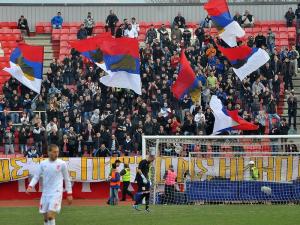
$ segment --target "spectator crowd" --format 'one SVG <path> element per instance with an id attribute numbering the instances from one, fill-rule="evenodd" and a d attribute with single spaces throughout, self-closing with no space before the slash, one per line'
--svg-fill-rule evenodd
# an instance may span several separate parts
<path id="1" fill-rule="evenodd" d="M 217 95 L 229 110 L 237 110 L 241 117 L 259 126 L 258 131 L 236 131 L 229 134 L 271 134 L 288 134 L 293 119 L 293 125 L 296 130 L 297 99 L 294 95 L 292 77 L 297 75 L 299 53 L 295 47 L 280 49 L 275 48 L 275 36 L 271 29 L 266 37 L 261 32 L 255 37 L 250 37 L 246 42 L 247 46 L 265 48 L 270 54 L 270 61 L 257 71 L 241 81 L 235 75 L 230 64 L 217 48 L 216 44 L 225 44 L 216 36 L 212 36 L 203 29 L 211 24 L 209 16 L 201 23 L 195 31 L 196 40 L 192 40 L 190 31 L 183 16 L 179 12 L 174 20 L 171 34 L 163 23 L 157 30 L 153 25 L 147 32 L 145 42 L 140 48 L 142 92 L 140 96 L 129 90 L 106 87 L 100 81 L 100 77 L 104 76 L 104 71 L 85 59 L 73 49 L 70 56 L 61 61 L 54 59 L 43 79 L 41 92 L 39 96 L 12 78 L 3 87 L 3 95 L 0 95 L 0 145 L 4 146 L 5 154 L 13 153 L 17 150 L 29 157 L 35 157 L 45 154 L 46 144 L 59 144 L 62 156 L 103 156 L 140 154 L 142 146 L 142 135 L 212 135 L 214 123 L 214 117 L 209 105 L 210 95 Z M 199 101 L 193 101 L 188 93 L 180 100 L 174 98 L 170 88 L 178 76 L 181 48 L 186 48 L 185 53 L 200 83 L 201 95 Z M 117 37 L 125 36 L 135 38 L 139 35 L 139 27 L 135 17 L 130 22 L 126 19 L 117 27 L 118 18 L 112 10 L 106 20 L 106 29 Z M 281 92 L 290 92 L 288 104 L 291 114 L 288 123 L 285 118 L 280 118 L 277 111 Z M 78 33 L 78 38 L 83 39 L 91 35 L 95 22 L 89 13 Z M 236 14 L 236 20 L 247 27 L 254 25 L 254 17 L 247 10 L 243 16 Z M 63 20 L 60 12 L 52 20 L 53 28 L 61 28 Z"/>

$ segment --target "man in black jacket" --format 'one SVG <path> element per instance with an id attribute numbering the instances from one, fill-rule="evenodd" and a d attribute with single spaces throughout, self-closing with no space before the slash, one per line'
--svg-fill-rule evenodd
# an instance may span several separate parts
<path id="1" fill-rule="evenodd" d="M 30 32 L 27 20 L 23 15 L 21 15 L 18 21 L 18 29 L 23 30 L 25 30 L 26 31 L 28 36 L 30 36 Z"/>
<path id="2" fill-rule="evenodd" d="M 263 46 L 267 47 L 266 46 L 266 37 L 261 33 L 263 32 L 259 32 L 259 33 L 255 38 L 255 43 L 257 48 L 261 48 Z"/>
<path id="3" fill-rule="evenodd" d="M 111 34 L 114 35 L 115 31 L 115 29 L 116 25 L 119 20 L 118 18 L 112 10 L 110 10 L 110 14 L 107 16 L 105 30 L 106 28 L 106 32 L 108 32 L 109 28 L 111 30 Z"/>
<path id="4" fill-rule="evenodd" d="M 205 32 L 202 26 L 201 27 L 200 23 L 195 31 L 195 36 L 197 37 L 199 44 L 200 48 L 202 48 L 202 44 L 205 38 Z"/>
<path id="5" fill-rule="evenodd" d="M 84 26 L 84 24 L 81 24 L 81 26 L 77 33 L 77 39 L 82 40 L 82 39 L 86 39 L 88 35 L 87 31 Z"/>
<path id="6" fill-rule="evenodd" d="M 296 96 L 295 96 L 293 91 L 292 91 L 289 96 L 287 101 L 288 103 L 288 117 L 289 117 L 288 121 L 288 125 L 291 126 L 291 121 L 293 117 L 293 124 L 295 131 L 296 129 L 296 125 L 297 109 L 297 100 Z"/>
<path id="7" fill-rule="evenodd" d="M 185 26 L 185 22 L 186 24 L 185 19 L 182 15 L 181 17 L 181 13 L 179 12 L 178 14 L 174 19 L 173 25 L 176 26 L 174 25 L 178 25 L 179 28 L 184 28 Z"/>

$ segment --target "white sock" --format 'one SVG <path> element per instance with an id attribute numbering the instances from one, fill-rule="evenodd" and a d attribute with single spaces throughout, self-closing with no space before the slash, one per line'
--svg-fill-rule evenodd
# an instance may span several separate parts
<path id="1" fill-rule="evenodd" d="M 48 224 L 46 225 L 55 225 L 55 219 L 51 220 L 48 220 Z"/>

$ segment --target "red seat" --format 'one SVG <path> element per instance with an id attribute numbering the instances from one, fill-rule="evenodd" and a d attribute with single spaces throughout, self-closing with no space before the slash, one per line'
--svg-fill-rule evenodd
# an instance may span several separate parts
<path id="1" fill-rule="evenodd" d="M 52 34 L 60 34 L 61 33 L 61 29 L 53 29 L 52 32 Z"/>
<path id="2" fill-rule="evenodd" d="M 268 32 L 270 27 L 267 27 L 263 26 L 265 27 L 261 27 L 261 31 L 264 32 Z M 271 29 L 273 30 L 272 27 Z"/>
<path id="3" fill-rule="evenodd" d="M 70 30 L 65 28 L 63 29 L 61 29 L 61 34 L 69 34 Z"/>
<path id="4" fill-rule="evenodd" d="M 61 41 L 66 40 L 64 41 L 69 40 L 69 35 L 65 34 L 64 34 L 60 36 L 60 39 Z"/>
<path id="5" fill-rule="evenodd" d="M 104 28 L 105 27 L 105 23 L 101 22 L 96 22 L 95 27 L 96 28 Z"/>
<path id="6" fill-rule="evenodd" d="M 287 32 L 288 31 L 287 27 L 279 27 L 279 32 Z"/>
<path id="7" fill-rule="evenodd" d="M 288 33 L 284 32 L 286 33 L 280 33 L 279 38 L 282 39 L 288 39 Z"/>
<path id="8" fill-rule="evenodd" d="M 77 35 L 75 34 L 70 34 L 69 36 L 69 40 L 77 40 Z"/>
<path id="9" fill-rule="evenodd" d="M 95 28 L 93 31 L 94 34 L 98 34 L 106 32 L 105 31 L 105 29 L 103 28 Z"/>
<path id="10" fill-rule="evenodd" d="M 72 34 L 77 34 L 78 30 L 78 28 L 70 28 L 69 33 Z"/>
<path id="11" fill-rule="evenodd" d="M 13 29 L 16 29 L 17 27 L 17 22 L 8 22 L 9 27 Z"/>
<path id="12" fill-rule="evenodd" d="M 55 41 L 60 40 L 60 34 L 52 34 L 52 40 Z"/>
<path id="13" fill-rule="evenodd" d="M 12 33 L 12 29 L 4 28 L 2 29 L 0 29 L 0 33 L 4 34 L 8 34 Z"/>
<path id="14" fill-rule="evenodd" d="M 9 27 L 9 22 L 0 22 L 0 28 L 5 27 Z"/>
<path id="15" fill-rule="evenodd" d="M 44 27 L 44 33 L 47 33 L 48 34 L 52 32 L 52 27 L 51 26 L 48 26 Z"/>
<path id="16" fill-rule="evenodd" d="M 62 26 L 64 28 L 69 28 L 70 27 L 70 23 L 68 22 L 64 22 Z"/>
<path id="17" fill-rule="evenodd" d="M 288 27 L 287 30 L 288 28 L 288 32 L 296 32 L 296 27 Z"/>
<path id="18" fill-rule="evenodd" d="M 288 33 L 288 38 L 291 39 L 295 40 L 296 38 L 296 33 Z"/>
<path id="19" fill-rule="evenodd" d="M 70 28 L 79 28 L 82 23 L 80 22 L 70 22 L 69 24 Z"/>
<path id="20" fill-rule="evenodd" d="M 197 24 L 196 22 L 187 22 L 186 24 L 188 28 L 196 28 Z"/>
<path id="21" fill-rule="evenodd" d="M 288 47 L 289 45 L 289 44 L 288 40 L 287 40 L 283 39 L 285 40 L 280 40 L 279 45 L 280 46 L 284 46 Z"/>
<path id="22" fill-rule="evenodd" d="M 246 28 L 244 29 L 246 33 L 252 33 L 252 30 L 254 29 L 250 28 Z"/>
<path id="23" fill-rule="evenodd" d="M 262 28 L 260 27 L 254 27 L 252 31 L 254 31 L 252 32 L 256 34 L 262 31 Z"/>
<path id="24" fill-rule="evenodd" d="M 70 49 L 65 47 L 60 49 L 60 54 L 70 54 Z"/>

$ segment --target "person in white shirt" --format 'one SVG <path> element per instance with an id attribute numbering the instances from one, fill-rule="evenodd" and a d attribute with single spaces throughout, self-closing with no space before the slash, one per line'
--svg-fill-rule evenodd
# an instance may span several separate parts
<path id="1" fill-rule="evenodd" d="M 131 20 L 132 29 L 133 29 L 134 31 L 135 29 L 138 34 L 140 30 L 139 24 L 136 22 L 136 18 L 134 17 L 132 17 Z"/>
<path id="2" fill-rule="evenodd" d="M 132 38 L 137 38 L 138 36 L 138 34 L 136 30 L 132 28 L 132 26 L 130 23 L 128 26 L 128 29 L 125 30 L 124 35 L 125 37 Z"/>
<path id="3" fill-rule="evenodd" d="M 28 194 L 32 191 L 34 187 L 38 182 L 41 177 L 43 178 L 43 187 L 42 194 L 40 202 L 40 213 L 44 215 L 44 225 L 55 225 L 55 220 L 56 214 L 60 212 L 63 193 L 63 179 L 65 182 L 65 186 L 67 193 L 67 199 L 69 204 L 71 204 L 73 199 L 72 194 L 72 188 L 67 166 L 67 164 L 62 160 L 58 158 L 59 153 L 59 149 L 57 145 L 50 145 L 48 149 L 48 153 L 49 159 L 42 161 L 39 166 L 37 173 L 35 174 L 28 187 L 26 193 Z"/>

